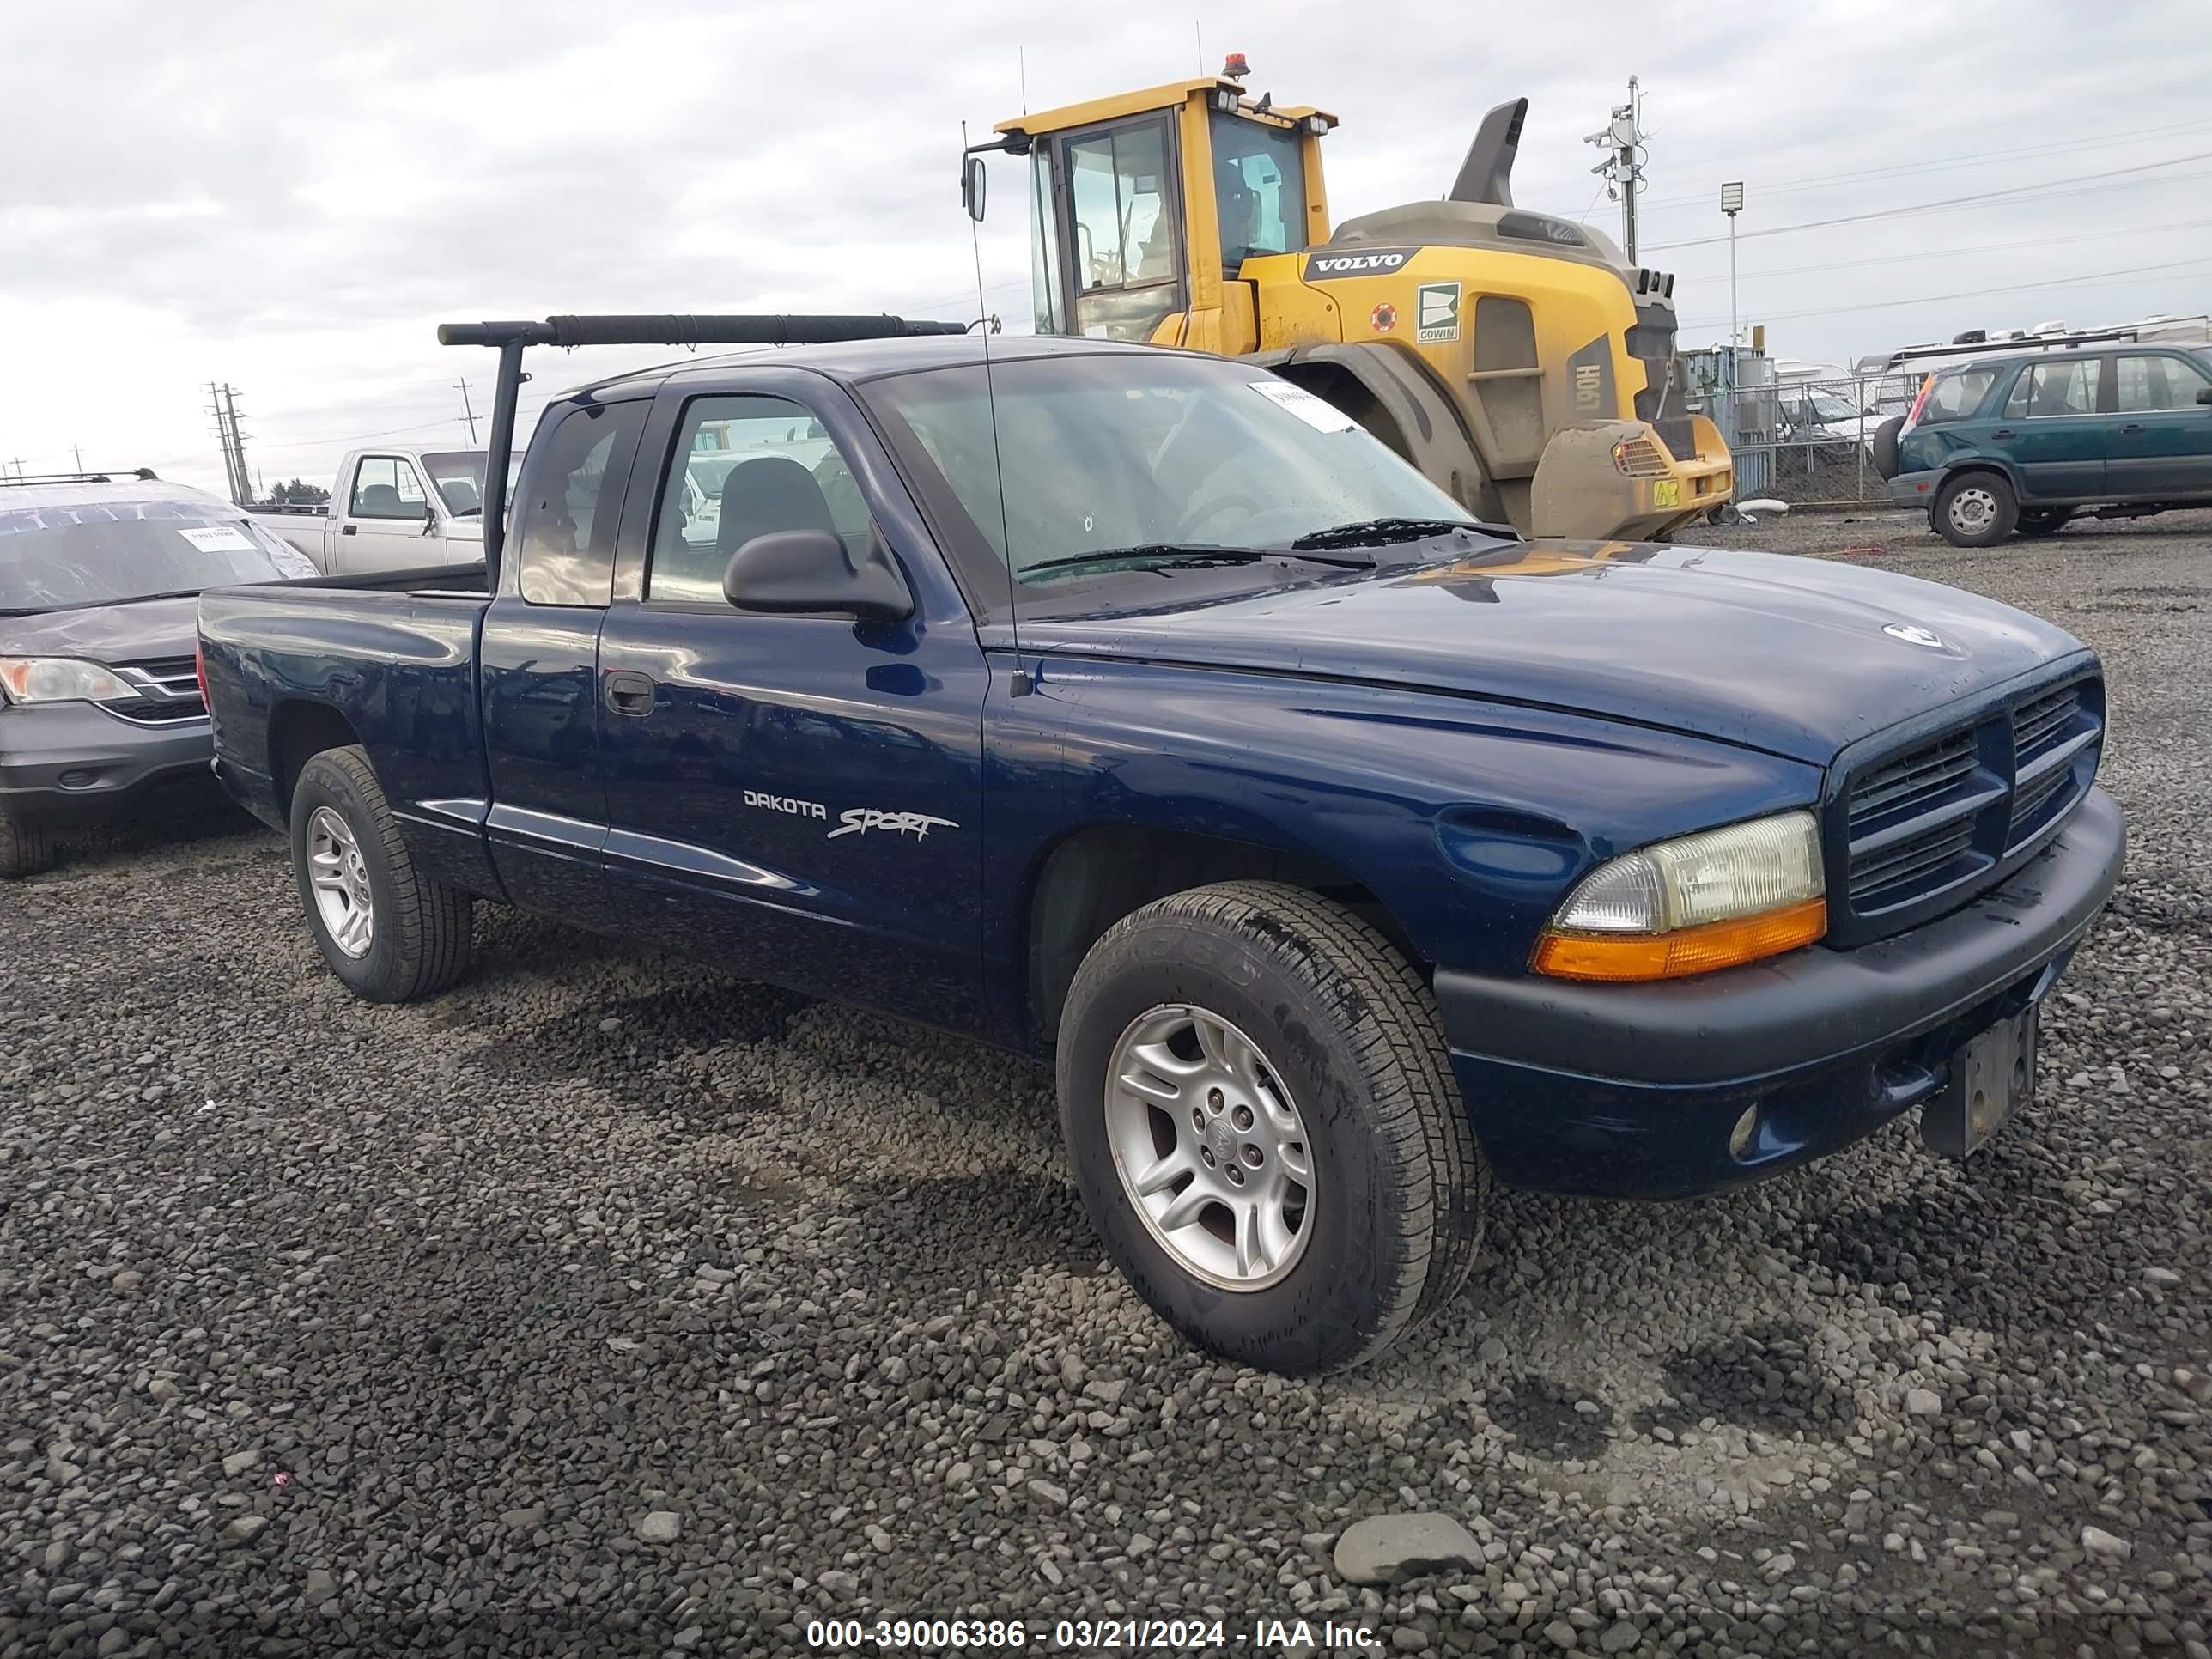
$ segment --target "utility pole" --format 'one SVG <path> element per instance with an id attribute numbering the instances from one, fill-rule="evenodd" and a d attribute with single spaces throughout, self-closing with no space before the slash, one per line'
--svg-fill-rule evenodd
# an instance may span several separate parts
<path id="1" fill-rule="evenodd" d="M 1738 343 L 1740 326 L 1737 283 L 1736 247 L 1736 219 L 1744 204 L 1744 190 L 1741 181 L 1725 183 L 1721 186 L 1720 207 L 1729 222 L 1731 310 L 1729 343 L 1732 349 Z"/>
<path id="2" fill-rule="evenodd" d="M 76 464 L 76 471 L 81 474 L 83 471 L 82 458 L 81 446 L 72 445 L 72 451 Z"/>
<path id="3" fill-rule="evenodd" d="M 216 430 L 223 455 L 228 486 L 234 504 L 249 507 L 254 500 L 252 477 L 246 461 L 234 386 L 210 382 L 208 387 L 210 397 L 210 410 L 216 419 Z"/>
<path id="4" fill-rule="evenodd" d="M 456 383 L 464 398 L 465 416 L 469 428 L 470 441 L 472 447 L 477 444 L 477 428 L 469 396 L 469 385 L 464 377 Z"/>
<path id="5" fill-rule="evenodd" d="M 226 384 L 223 389 L 229 428 L 231 449 L 235 468 L 234 504 L 242 507 L 251 506 L 253 500 L 251 478 L 245 458 L 244 436 L 240 428 L 234 388 Z"/>
<path id="6" fill-rule="evenodd" d="M 1585 137 L 1585 141 L 1608 151 L 1607 159 L 1591 171 L 1606 178 L 1608 196 L 1622 203 L 1624 252 L 1632 264 L 1637 259 L 1637 196 L 1642 182 L 1638 152 L 1642 147 L 1643 132 L 1640 125 L 1641 93 L 1638 76 L 1629 77 L 1627 102 L 1612 110 L 1607 127 Z"/>

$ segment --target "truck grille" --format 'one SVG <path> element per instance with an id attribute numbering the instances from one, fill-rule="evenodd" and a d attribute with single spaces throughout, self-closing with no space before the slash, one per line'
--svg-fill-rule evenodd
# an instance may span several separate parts
<path id="1" fill-rule="evenodd" d="M 206 711 L 198 688 L 196 662 L 191 657 L 147 660 L 112 665 L 113 672 L 140 693 L 136 698 L 100 704 L 108 714 L 138 725 L 166 725 L 204 718 Z"/>
<path id="2" fill-rule="evenodd" d="M 1905 927 L 1967 898 L 2002 874 L 2056 827 L 2093 782 L 2102 734 L 2103 685 L 2092 676 L 1992 705 L 1968 721 L 1860 764 L 1850 776 L 1840 811 L 1841 857 L 1844 903 L 1831 934 L 1842 945 Z"/>

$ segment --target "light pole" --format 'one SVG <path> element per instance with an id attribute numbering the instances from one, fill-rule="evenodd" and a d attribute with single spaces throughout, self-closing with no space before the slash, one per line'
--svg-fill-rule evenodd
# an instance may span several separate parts
<path id="1" fill-rule="evenodd" d="M 1732 353 L 1738 342 L 1739 326 L 1736 255 L 1736 218 L 1743 205 L 1744 193 L 1741 181 L 1723 183 L 1721 187 L 1720 207 L 1729 222 L 1729 228 L 1731 313 L 1731 327 L 1729 341 Z"/>

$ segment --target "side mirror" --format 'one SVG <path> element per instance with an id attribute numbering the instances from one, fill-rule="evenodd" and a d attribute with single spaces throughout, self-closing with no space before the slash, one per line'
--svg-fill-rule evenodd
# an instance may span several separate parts
<path id="1" fill-rule="evenodd" d="M 981 223 L 985 218 L 987 193 L 987 173 L 981 156 L 969 155 L 964 159 L 962 191 L 963 204 L 971 219 Z"/>
<path id="2" fill-rule="evenodd" d="M 723 588 L 727 602 L 742 610 L 758 613 L 848 615 L 862 621 L 897 621 L 912 615 L 914 604 L 904 580 L 886 550 L 873 538 L 857 563 L 838 535 L 821 529 L 775 532 L 753 538 L 735 550 L 726 569 Z"/>
<path id="3" fill-rule="evenodd" d="M 2212 386 L 2207 386 L 2200 389 L 2195 398 L 2196 403 L 2201 405 L 2212 405 Z"/>

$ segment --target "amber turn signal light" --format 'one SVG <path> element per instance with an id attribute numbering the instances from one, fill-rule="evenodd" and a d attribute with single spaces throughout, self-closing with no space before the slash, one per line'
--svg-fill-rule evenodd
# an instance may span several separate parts
<path id="1" fill-rule="evenodd" d="M 1642 981 L 1702 974 L 1763 959 L 1815 942 L 1826 934 L 1826 899 L 1814 898 L 1752 916 L 1709 923 L 1657 934 L 1588 933 L 1547 931 L 1540 939 L 1533 965 L 1537 972 L 1555 977 L 1594 981 Z"/>

